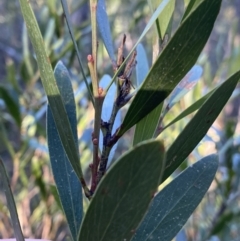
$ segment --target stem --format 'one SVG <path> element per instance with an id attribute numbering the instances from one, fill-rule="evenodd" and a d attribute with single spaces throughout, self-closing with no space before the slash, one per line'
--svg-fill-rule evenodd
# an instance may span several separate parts
<path id="1" fill-rule="evenodd" d="M 97 23 L 96 16 L 97 4 L 97 0 L 90 0 L 90 7 L 91 17 L 92 35 L 92 54 L 94 62 L 94 71 L 96 80 L 97 82 L 97 44 L 98 46 L 97 39 Z"/>
<path id="2" fill-rule="evenodd" d="M 90 55 L 88 55 L 88 65 L 90 72 L 90 73 L 92 80 L 93 89 L 95 106 L 95 107 L 94 128 L 92 136 L 93 146 L 93 156 L 92 175 L 92 179 L 91 190 L 95 190 L 96 184 L 97 186 L 96 180 L 97 170 L 99 162 L 98 152 L 99 148 L 99 139 L 101 124 L 101 119 L 102 107 L 105 95 L 102 95 L 99 90 L 99 86 L 97 80 L 96 82 L 94 66 L 95 65 L 93 57 Z"/>
<path id="3" fill-rule="evenodd" d="M 115 100 L 111 116 L 108 122 L 104 124 L 103 129 L 104 127 L 104 134 L 103 149 L 101 157 L 100 163 L 97 174 L 97 182 L 98 184 L 105 173 L 108 161 L 108 157 L 112 147 L 117 142 L 118 138 L 114 135 L 112 137 L 112 131 L 113 125 L 115 121 L 116 116 L 120 108 L 121 108 L 131 99 L 129 98 L 128 98 L 130 91 L 132 85 L 131 84 L 130 78 L 132 74 L 133 69 L 136 65 L 136 51 L 134 51 L 132 56 L 128 63 L 127 63 L 123 73 L 119 74 L 120 75 L 118 79 L 117 88 L 117 96 Z M 117 67 L 120 68 L 123 64 L 124 61 L 123 50 L 126 38 L 124 34 L 122 42 L 118 50 Z"/>
<path id="4" fill-rule="evenodd" d="M 97 173 L 99 162 L 99 158 L 98 154 L 99 150 L 99 137 L 101 125 L 101 119 L 102 107 L 105 95 L 106 94 L 102 92 L 100 93 L 98 80 L 97 75 L 97 23 L 96 19 L 97 1 L 95 0 L 90 0 L 91 23 L 92 29 L 92 55 L 88 55 L 88 64 L 92 81 L 94 99 L 95 103 L 95 109 L 94 128 L 92 137 L 93 145 L 93 163 L 91 166 L 92 175 L 91 188 L 91 193 L 93 194 L 96 188 L 97 184 Z"/>
<path id="5" fill-rule="evenodd" d="M 95 69 L 94 66 L 95 66 L 94 59 L 92 55 L 88 55 L 87 58 L 88 62 L 88 66 L 90 73 L 90 74 L 92 81 L 93 92 L 94 98 L 94 102 L 99 96 L 99 84 L 97 80 L 96 79 Z M 95 108 L 96 110 L 96 107 Z"/>
<path id="6" fill-rule="evenodd" d="M 117 101 L 115 101 L 111 115 L 111 116 L 107 124 L 105 124 L 104 129 L 105 127 L 103 146 L 99 167 L 97 173 L 97 184 L 99 183 L 101 179 L 104 175 L 105 174 L 109 155 L 112 148 L 115 143 L 111 143 L 112 135 L 112 130 L 115 120 L 117 114 L 120 108 L 117 104 Z"/>
<path id="7" fill-rule="evenodd" d="M 92 92 L 88 84 L 87 80 L 83 67 L 81 60 L 80 55 L 77 44 L 75 40 L 74 34 L 72 28 L 70 21 L 70 17 L 68 11 L 68 7 L 66 1 L 67 0 L 61 0 L 61 2 L 65 16 L 66 21 L 69 31 L 70 35 L 74 45 L 74 47 L 76 51 L 78 60 L 81 70 L 86 87 L 87 87 L 90 98 L 94 106 L 94 101 L 93 97 Z"/>
<path id="8" fill-rule="evenodd" d="M 108 159 L 112 146 L 116 143 L 112 144 L 111 145 L 113 123 L 114 124 L 117 113 L 120 108 L 118 104 L 118 100 L 120 97 L 121 93 L 120 88 L 121 90 L 121 86 L 119 85 L 120 81 L 118 81 L 117 85 L 117 91 L 116 95 L 117 97 L 114 103 L 114 104 L 110 119 L 107 123 L 103 123 L 102 129 L 103 131 L 103 147 L 100 161 L 98 169 L 96 175 L 96 185 L 90 190 L 94 192 L 97 184 L 99 183 L 104 174 L 105 174 L 108 161 Z M 119 76 L 123 74 L 123 71 L 118 71 L 118 69 L 122 67 L 122 64 L 124 60 L 124 54 L 123 56 L 124 47 L 126 39 L 126 35 L 124 34 L 122 41 L 118 49 L 117 64 L 115 71 L 119 73 Z M 104 96 L 105 96 L 108 90 L 108 88 L 103 91 Z M 95 171 L 93 165 L 92 170 L 92 172 Z"/>
<path id="9" fill-rule="evenodd" d="M 104 98 L 100 96 L 97 98 L 95 98 L 95 112 L 94 127 L 92 139 L 93 143 L 93 157 L 92 174 L 92 178 L 91 189 L 90 189 L 92 193 L 95 191 L 97 184 L 97 178 L 96 180 L 97 175 L 97 171 L 99 163 L 99 158 L 98 154 L 99 148 L 99 138 L 101 123 L 101 115 L 103 102 Z"/>

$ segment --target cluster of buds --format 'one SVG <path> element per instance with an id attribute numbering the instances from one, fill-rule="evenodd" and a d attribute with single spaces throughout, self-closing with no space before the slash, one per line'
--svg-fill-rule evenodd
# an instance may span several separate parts
<path id="1" fill-rule="evenodd" d="M 117 106 L 121 108 L 123 106 L 131 99 L 132 95 L 130 95 L 130 91 L 132 86 L 134 88 L 130 79 L 133 71 L 137 63 L 136 58 L 137 53 L 138 52 L 134 51 L 129 61 L 128 62 L 122 69 L 118 75 L 118 95 L 116 101 Z M 126 35 L 124 35 L 123 39 L 120 46 L 118 50 L 118 56 L 117 61 L 116 70 L 122 65 L 125 59 L 123 53 L 123 51 L 126 39 Z"/>

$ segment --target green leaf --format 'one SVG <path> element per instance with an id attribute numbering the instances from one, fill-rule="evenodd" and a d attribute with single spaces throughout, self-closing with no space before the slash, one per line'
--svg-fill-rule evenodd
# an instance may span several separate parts
<path id="1" fill-rule="evenodd" d="M 30 38 L 35 52 L 42 82 L 45 91 L 47 95 L 48 100 L 58 132 L 65 151 L 71 164 L 79 179 L 81 181 L 83 176 L 79 160 L 78 150 L 75 144 L 74 138 L 64 104 L 59 91 L 53 72 L 50 61 L 45 50 L 42 37 L 35 17 L 29 1 L 27 0 L 19 0 L 21 8 L 22 13 L 27 27 L 28 33 Z"/>
<path id="2" fill-rule="evenodd" d="M 184 6 L 186 7 L 189 3 L 191 1 L 196 1 L 194 0 L 184 0 Z"/>
<path id="3" fill-rule="evenodd" d="M 158 123 L 159 118 L 162 107 L 162 105 L 157 108 L 156 108 L 139 122 L 136 124 L 135 133 L 134 131 L 133 145 L 135 145 L 145 140 L 150 139 L 152 138 L 156 129 L 156 127 Z M 138 86 L 139 87 L 142 82 L 145 78 L 149 70 L 146 53 L 142 45 L 140 43 L 137 48 L 137 57 L 136 74 Z"/>
<path id="4" fill-rule="evenodd" d="M 188 168 L 177 177 L 161 191 L 156 195 L 150 207 L 148 212 L 136 233 L 132 241 L 145 241 L 149 240 L 170 241 L 174 238 L 199 204 L 209 187 L 214 178 L 218 165 L 218 157 L 215 155 L 211 155 L 204 158 Z"/>
<path id="5" fill-rule="evenodd" d="M 73 169 L 65 152 L 60 139 L 54 120 L 51 110 L 48 105 L 47 114 L 47 131 L 49 152 L 52 169 L 55 181 L 63 209 L 65 213 L 67 220 L 73 239 L 73 240 L 77 240 L 78 231 L 80 226 L 83 214 L 82 191 L 80 182 Z M 63 64 L 60 61 L 56 66 L 54 72 L 58 87 L 65 105 L 68 117 L 71 124 L 72 132 L 74 135 L 75 147 L 77 148 L 78 145 L 77 130 L 76 109 L 73 92 L 69 75 L 67 70 Z"/>
<path id="6" fill-rule="evenodd" d="M 175 0 L 171 0 L 170 2 L 162 12 L 159 16 L 157 20 L 156 21 L 158 31 L 160 34 L 159 38 L 163 39 L 163 38 L 166 33 L 168 28 L 171 23 L 171 21 L 173 13 L 175 6 Z M 163 1 L 164 0 L 150 0 L 153 10 L 155 10 Z"/>
<path id="7" fill-rule="evenodd" d="M 106 49 L 111 60 L 114 65 L 115 62 L 115 58 L 114 51 L 111 34 L 110 26 L 108 18 L 106 11 L 105 0 L 99 0 L 97 6 L 97 18 L 98 28 L 100 33 Z"/>
<path id="8" fill-rule="evenodd" d="M 209 97 L 216 89 L 216 88 L 212 90 L 204 96 L 195 102 L 186 109 L 185 110 L 180 113 L 182 114 L 180 114 L 164 127 L 163 130 L 167 128 L 178 121 L 182 119 L 188 115 L 199 109 Z"/>
<path id="9" fill-rule="evenodd" d="M 161 130 L 165 129 L 162 127 L 162 122 L 165 116 L 174 105 L 186 94 L 193 88 L 194 88 L 201 76 L 203 71 L 202 67 L 198 65 L 194 65 L 193 67 L 188 73 L 178 84 L 174 89 L 170 95 L 167 101 L 167 103 L 164 109 L 161 114 L 157 131 L 159 131 L 155 134 L 157 135 L 163 131 Z"/>
<path id="10" fill-rule="evenodd" d="M 181 114 L 180 114 L 169 123 L 165 126 L 164 126 L 162 130 L 166 129 L 167 128 L 178 121 L 182 119 L 188 115 L 199 109 L 204 103 L 207 99 L 218 87 L 217 87 L 210 91 L 205 95 L 195 102 L 186 109 L 181 112 Z M 240 95 L 240 91 L 236 91 L 236 89 L 231 97 L 231 100 L 236 98 Z"/>
<path id="11" fill-rule="evenodd" d="M 185 6 L 187 5 L 186 9 L 183 16 L 182 21 L 184 21 L 189 15 L 192 11 L 194 11 L 201 2 L 205 0 L 190 0 L 190 2 L 189 0 L 187 4 L 185 1 Z"/>
<path id="12" fill-rule="evenodd" d="M 5 193 L 6 198 L 8 207 L 9 209 L 12 222 L 12 225 L 14 230 L 15 238 L 19 241 L 24 241 L 24 237 L 22 232 L 20 223 L 18 217 L 17 211 L 14 199 L 10 186 L 9 180 L 7 175 L 6 170 L 4 166 L 3 160 L 0 157 L 0 179 L 3 184 L 3 189 Z"/>
<path id="13" fill-rule="evenodd" d="M 95 240 L 102 241 L 125 240 L 130 240 L 134 234 L 135 230 L 143 217 L 154 194 L 157 189 L 159 179 L 160 179 L 162 167 L 164 163 L 164 148 L 160 141 L 155 140 L 137 146 L 128 152 L 112 165 L 98 187 L 85 216 L 82 224 L 78 240 L 91 241 Z"/>
<path id="14" fill-rule="evenodd" d="M 137 123 L 136 125 L 133 142 L 133 145 L 135 145 L 145 140 L 153 138 L 157 127 L 160 116 L 161 111 L 163 106 L 163 103 L 161 104 L 151 112 Z"/>
<path id="15" fill-rule="evenodd" d="M 133 101 L 128 110 L 121 127 L 116 136 L 121 136 L 130 128 L 144 117 L 160 104 L 169 94 L 195 63 L 200 53 L 208 39 L 219 11 L 221 4 L 221 0 L 205 0 L 189 15 L 176 32 L 175 34 L 163 51 L 151 69 L 143 84 L 133 100 Z"/>
<path id="16" fill-rule="evenodd" d="M 206 134 L 208 130 L 216 119 L 230 97 L 236 86 L 240 77 L 240 70 L 227 80 L 218 87 L 210 96 L 188 124 L 169 148 L 167 151 L 167 154 L 165 170 L 163 176 L 163 180 L 169 177 L 173 172 L 188 156 L 194 149 Z"/>
<path id="17" fill-rule="evenodd" d="M 136 124 L 133 141 L 133 146 L 145 140 L 153 138 L 155 131 L 157 127 L 162 109 L 162 102 L 153 110 Z M 163 39 L 164 35 L 165 35 L 167 30 L 170 29 L 171 21 L 175 5 L 175 0 L 171 0 L 168 4 L 160 14 L 156 22 L 158 33 L 157 39 L 159 38 Z M 149 69 L 147 61 L 143 47 L 140 44 L 137 49 L 137 64 L 136 69 L 138 86 L 140 85 L 147 75 Z M 151 8 L 155 10 L 163 1 L 161 0 L 156 1 L 149 1 Z"/>
<path id="18" fill-rule="evenodd" d="M 15 121 L 19 128 L 21 125 L 21 115 L 20 111 L 19 102 L 18 104 L 14 98 L 13 98 L 9 90 L 8 90 L 2 86 L 0 86 L 0 99 L 1 97 L 4 101 L 9 112 Z M 18 95 L 14 90 L 12 92 L 14 93 L 11 93 L 16 95 L 14 96 L 18 98 Z M 17 101 L 19 100 L 17 98 Z"/>

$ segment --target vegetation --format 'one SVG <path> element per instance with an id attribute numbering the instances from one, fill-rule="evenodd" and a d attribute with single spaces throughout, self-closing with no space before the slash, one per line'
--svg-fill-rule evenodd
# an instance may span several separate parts
<path id="1" fill-rule="evenodd" d="M 8 59 L 6 81 L 0 85 L 1 115 L 1 141 L 7 153 L 0 160 L 0 174 L 13 226 L 14 234 L 17 240 L 24 240 L 23 236 L 41 237 L 56 240 L 173 240 L 209 240 L 215 235 L 222 240 L 226 239 L 237 240 L 238 232 L 233 233 L 234 223 L 240 210 L 237 204 L 239 176 L 239 138 L 237 134 L 237 119 L 225 119 L 225 128 L 211 127 L 228 101 L 236 101 L 240 93 L 237 87 L 240 77 L 238 62 L 240 56 L 239 45 L 232 41 L 230 53 L 215 74 L 204 48 L 212 32 L 222 4 L 222 0 L 196 0 L 184 1 L 184 12 L 175 0 L 165 0 L 131 3 L 129 9 L 139 9 L 127 25 L 135 40 L 126 56 L 125 52 L 129 39 L 129 34 L 118 33 L 109 26 L 117 26 L 116 9 L 110 4 L 108 16 L 104 0 L 89 0 L 91 25 L 90 29 L 87 15 L 76 28 L 71 25 L 73 19 L 66 1 L 48 1 L 34 14 L 32 7 L 39 8 L 27 0 L 19 0 L 24 22 L 22 63 L 17 72 L 13 62 Z M 2 238 L 13 234 L 6 233 L 9 218 L 7 209 L 2 202 L 0 219 L 7 220 L 4 227 L 0 227 Z M 210 139 L 215 146 L 209 153 L 203 154 L 201 142 Z M 87 5 L 83 2 L 78 5 L 72 2 L 72 12 L 80 7 L 86 11 Z M 144 25 L 144 16 L 150 16 L 142 32 L 138 33 L 137 26 Z M 117 55 L 111 37 L 119 39 Z M 90 41 L 92 45 L 84 47 L 82 43 Z M 148 64 L 150 52 L 152 57 L 150 69 Z M 204 200 L 203 198 L 212 183 L 211 189 Z M 192 214 L 192 220 L 183 227 Z M 237 24 L 231 30 L 237 32 Z M 9 179 L 6 169 L 11 170 Z M 32 44 L 29 46 L 27 33 Z M 196 215 L 200 221 L 195 221 Z"/>

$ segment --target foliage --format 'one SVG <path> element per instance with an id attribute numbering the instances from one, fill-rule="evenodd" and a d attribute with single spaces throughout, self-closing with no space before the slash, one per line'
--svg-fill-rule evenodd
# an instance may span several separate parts
<path id="1" fill-rule="evenodd" d="M 58 48 L 54 47 L 55 36 L 61 36 L 63 30 L 60 23 L 61 17 L 57 10 L 62 8 L 56 1 L 47 1 L 48 10 L 51 17 L 47 32 L 43 34 L 44 26 L 38 25 L 30 3 L 26 0 L 19 0 L 28 33 L 35 53 L 38 70 L 31 62 L 35 60 L 27 47 L 23 69 L 24 75 L 27 81 L 40 76 L 48 102 L 43 97 L 42 115 L 47 114 L 47 134 L 49 154 L 55 185 L 46 185 L 39 171 L 43 162 L 33 158 L 31 171 L 35 177 L 35 185 L 39 188 L 50 217 L 52 211 L 49 202 L 50 191 L 58 203 L 57 210 L 62 209 L 66 217 L 72 240 L 172 240 L 177 234 L 202 200 L 215 176 L 219 159 L 217 155 L 208 155 L 184 170 L 185 160 L 195 151 L 202 139 L 207 138 L 207 133 L 229 99 L 239 96 L 239 92 L 234 91 L 240 78 L 240 70 L 233 68 L 226 80 L 211 90 L 166 124 L 172 109 L 179 107 L 179 102 L 198 82 L 202 74 L 202 67 L 195 64 L 211 33 L 222 3 L 220 0 L 199 0 L 185 1 L 185 11 L 174 32 L 174 14 L 177 10 L 175 0 L 148 1 L 152 14 L 145 28 L 127 56 L 123 53 L 127 37 L 124 34 L 115 58 L 109 18 L 106 12 L 105 0 L 90 0 L 90 6 L 92 33 L 92 53 L 87 58 L 88 70 L 81 59 L 82 55 L 77 42 L 81 34 L 74 33 L 66 1 L 61 2 L 73 42 L 66 44 L 59 39 Z M 221 233 L 225 222 L 230 222 L 238 214 L 227 207 L 235 198 L 230 198 L 230 194 L 237 196 L 239 158 L 236 154 L 238 146 L 234 142 L 234 124 L 230 124 L 226 137 L 230 144 L 219 148 L 220 157 L 225 156 L 225 164 L 229 174 L 226 181 L 226 185 L 219 183 L 218 188 L 222 191 L 224 199 L 217 205 L 219 209 L 207 230 L 201 237 L 208 238 L 217 233 Z M 19 87 L 13 77 L 9 76 L 12 81 L 11 92 L 7 86 L 0 86 L 0 96 L 3 100 L 9 113 L 20 129 L 26 124 L 21 119 L 19 107 L 22 102 Z M 14 169 L 23 172 L 20 178 L 22 183 L 27 183 L 27 175 L 20 163 L 28 149 L 17 152 L 10 146 L 2 123 L 3 140 L 14 162 Z M 98 49 L 97 26 L 109 56 L 113 71 L 111 77 L 98 66 L 102 64 L 100 59 L 101 47 Z M 129 129 L 132 133 L 133 144 L 113 163 L 112 158 L 117 146 L 128 134 Z M 149 69 L 145 45 L 143 39 L 152 36 L 153 42 L 153 61 Z M 76 51 L 85 84 L 71 80 L 80 79 L 71 68 Z M 180 125 L 195 111 L 185 128 L 179 128 L 176 138 L 171 131 L 172 125 Z M 94 116 L 92 123 L 87 126 L 85 117 L 91 101 L 93 106 Z M 5 181 L 7 199 L 12 197 L 3 165 L 1 175 Z M 9 209 L 14 222 L 19 227 L 15 206 L 11 205 Z M 169 183 L 169 179 L 179 166 L 182 172 Z M 78 131 L 80 125 L 83 132 L 82 138 L 78 142 Z M 35 116 L 33 121 L 26 127 L 30 129 L 39 117 Z M 14 236 L 21 238 L 21 233 L 18 229 Z M 76 82 L 79 90 L 74 93 L 73 88 Z M 12 179 L 15 186 L 18 178 L 13 175 Z M 136 82 L 134 82 L 134 68 L 136 68 Z M 87 146 L 89 151 L 88 155 L 83 153 Z M 57 61 L 64 56 L 65 63 Z M 90 164 L 83 159 L 92 159 Z M 122 122 L 120 116 L 126 113 Z M 31 151 L 29 159 L 34 156 Z M 154 33 L 150 34 L 150 28 Z M 131 129 L 135 125 L 135 130 Z"/>

